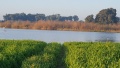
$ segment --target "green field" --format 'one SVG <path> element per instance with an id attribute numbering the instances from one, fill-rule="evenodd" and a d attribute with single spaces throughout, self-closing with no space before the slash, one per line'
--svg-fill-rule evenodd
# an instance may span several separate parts
<path id="1" fill-rule="evenodd" d="M 62 44 L 56 43 L 48 43 L 40 41 L 26 40 L 0 40 L 0 68 L 120 68 L 120 43 L 106 42 L 66 42 Z"/>

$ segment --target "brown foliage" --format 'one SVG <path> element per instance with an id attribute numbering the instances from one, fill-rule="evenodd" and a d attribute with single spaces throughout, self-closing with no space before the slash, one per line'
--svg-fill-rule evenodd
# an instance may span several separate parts
<path id="1" fill-rule="evenodd" d="M 104 24 L 90 23 L 77 22 L 73 21 L 63 21 L 65 22 L 57 21 L 43 21 L 41 20 L 36 22 L 22 21 L 10 21 L 2 22 L 0 23 L 0 27 L 12 28 L 19 29 L 31 29 L 46 30 L 65 30 L 80 31 L 93 31 L 108 32 L 120 32 L 120 24 Z"/>

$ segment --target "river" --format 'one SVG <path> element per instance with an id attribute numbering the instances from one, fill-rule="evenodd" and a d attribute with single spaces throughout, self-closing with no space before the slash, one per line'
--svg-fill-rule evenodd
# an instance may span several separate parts
<path id="1" fill-rule="evenodd" d="M 81 42 L 79 41 L 86 42 L 93 42 L 100 41 L 102 42 L 107 41 L 116 42 L 120 42 L 120 33 L 116 33 L 102 32 L 85 32 L 69 31 L 63 31 L 47 30 L 37 30 L 21 29 L 9 29 L 5 28 L 4 30 L 4 28 L 0 28 L 0 39 L 10 39 L 14 40 L 12 39 L 17 40 L 37 40 L 44 41 L 49 43 L 50 42 L 61 42 L 59 43 L 67 42 L 71 42 L 76 41 Z"/>

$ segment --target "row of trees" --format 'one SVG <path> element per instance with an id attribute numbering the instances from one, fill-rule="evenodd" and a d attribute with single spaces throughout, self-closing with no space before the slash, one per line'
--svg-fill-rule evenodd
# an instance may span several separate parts
<path id="1" fill-rule="evenodd" d="M 104 9 L 99 12 L 96 16 L 94 20 L 93 15 L 88 15 L 85 19 L 86 22 L 92 22 L 106 24 L 115 23 L 119 22 L 120 18 L 118 17 L 116 17 L 116 9 L 110 8 L 106 9 Z"/>
<path id="2" fill-rule="evenodd" d="M 7 21 L 11 20 L 14 21 L 35 21 L 44 20 L 48 20 L 57 21 L 55 20 L 60 21 L 67 21 L 65 20 L 74 21 L 78 21 L 79 19 L 77 15 L 71 16 L 66 17 L 68 16 L 62 16 L 59 14 L 51 15 L 47 16 L 44 14 L 29 14 L 21 13 L 17 13 L 15 14 L 7 14 L 3 16 L 4 20 Z"/>
<path id="3" fill-rule="evenodd" d="M 71 16 L 61 16 L 60 14 L 56 14 L 47 16 L 44 14 L 29 14 L 21 13 L 18 13 L 14 14 L 7 14 L 3 16 L 5 22 L 6 21 L 10 21 L 8 20 L 17 21 L 31 21 L 33 22 L 41 20 L 47 21 L 45 20 L 58 21 L 78 21 L 79 19 L 77 15 Z M 95 18 L 94 19 L 94 15 L 89 15 L 85 18 L 85 22 L 92 22 L 97 23 L 108 24 L 120 22 L 120 18 L 118 17 L 116 17 L 116 9 L 110 8 L 106 9 L 103 9 L 97 14 Z"/>

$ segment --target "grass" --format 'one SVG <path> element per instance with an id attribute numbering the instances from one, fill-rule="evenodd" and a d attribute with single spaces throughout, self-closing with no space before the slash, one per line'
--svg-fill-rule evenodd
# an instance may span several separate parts
<path id="1" fill-rule="evenodd" d="M 26 40 L 0 40 L 0 68 L 120 68 L 120 43 L 106 42 L 66 42 L 62 44 L 56 43 L 48 43 L 40 41 Z"/>
<path id="2" fill-rule="evenodd" d="M 92 23 L 93 22 L 89 23 L 82 22 L 68 21 L 63 21 L 65 22 L 57 21 L 43 21 L 41 20 L 36 22 L 22 21 L 10 21 L 0 22 L 0 28 L 6 27 L 6 28 L 21 29 L 30 29 L 45 30 L 61 30 L 66 31 L 64 30 L 69 31 L 86 31 L 89 32 L 87 31 L 96 32 L 120 32 L 120 23 L 114 24 L 106 24 Z"/>

